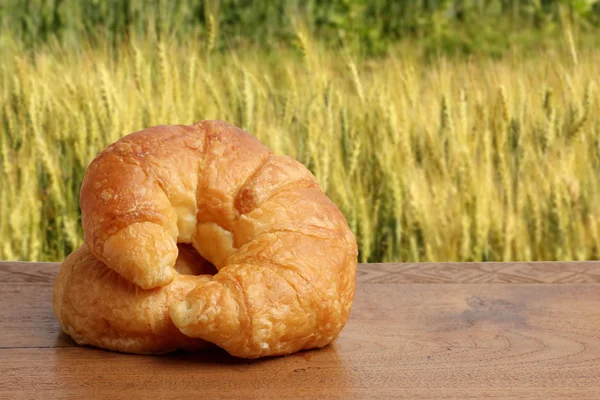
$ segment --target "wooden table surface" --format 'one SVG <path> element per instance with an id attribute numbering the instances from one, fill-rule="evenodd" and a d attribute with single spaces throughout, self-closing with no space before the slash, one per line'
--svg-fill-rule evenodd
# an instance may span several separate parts
<path id="1" fill-rule="evenodd" d="M 463 399 L 508 398 L 531 399 L 600 399 L 600 262 L 514 263 L 365 264 L 359 266 L 356 295 L 350 320 L 337 341 L 326 348 L 283 357 L 251 361 L 236 359 L 219 350 L 196 354 L 180 354 L 161 356 L 136 356 L 78 346 L 62 333 L 53 315 L 51 300 L 53 283 L 59 264 L 0 262 L 0 399 L 103 398 L 109 399 L 224 398 L 350 398 Z"/>

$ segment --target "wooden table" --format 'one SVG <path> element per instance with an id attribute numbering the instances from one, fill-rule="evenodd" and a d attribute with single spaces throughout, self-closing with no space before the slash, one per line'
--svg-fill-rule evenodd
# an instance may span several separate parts
<path id="1" fill-rule="evenodd" d="M 192 355 L 143 356 L 120 354 L 77 345 L 62 333 L 53 315 L 51 303 L 52 287 L 58 263 L 0 263 L 0 399 L 101 398 L 113 399 L 216 398 L 335 398 L 480 399 L 487 398 L 600 399 L 600 262 L 510 263 L 369 264 L 359 266 L 355 301 L 350 320 L 337 341 L 325 349 L 300 353 L 285 357 L 251 361 L 236 359 L 219 350 Z"/>

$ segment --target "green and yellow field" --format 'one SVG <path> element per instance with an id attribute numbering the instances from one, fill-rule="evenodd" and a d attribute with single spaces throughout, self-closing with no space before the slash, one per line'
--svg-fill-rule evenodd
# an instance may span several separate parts
<path id="1" fill-rule="evenodd" d="M 537 54 L 515 55 L 494 61 L 483 56 L 460 60 L 441 57 L 427 63 L 407 46 L 399 46 L 386 57 L 362 59 L 344 52 L 327 52 L 302 33 L 297 36 L 302 50 L 211 52 L 210 43 L 164 39 L 157 41 L 133 39 L 120 46 L 64 46 L 50 43 L 31 53 L 20 42 L 4 37 L 2 45 L 8 52 L 0 60 L 0 259 L 59 261 L 82 241 L 78 203 L 79 187 L 87 164 L 101 149 L 123 135 L 156 124 L 190 123 L 202 119 L 223 119 L 250 131 L 277 153 L 292 155 L 312 170 L 329 196 L 340 206 L 360 244 L 360 261 L 583 260 L 600 256 L 600 127 L 599 102 L 600 52 L 578 50 L 568 38 Z"/>
<path id="2" fill-rule="evenodd" d="M 596 0 L 358 0 L 251 2 L 244 0 L 137 1 L 121 0 L 8 0 L 0 3 L 0 259 L 59 261 L 82 242 L 78 201 L 79 189 L 86 166 L 100 150 L 123 135 L 157 124 L 191 123 L 203 119 L 222 119 L 250 131 L 277 153 L 290 155 L 307 165 L 345 215 L 358 240 L 361 261 L 580 260 L 600 258 L 599 220 L 600 216 L 600 53 L 595 49 L 600 30 L 600 2 Z"/>

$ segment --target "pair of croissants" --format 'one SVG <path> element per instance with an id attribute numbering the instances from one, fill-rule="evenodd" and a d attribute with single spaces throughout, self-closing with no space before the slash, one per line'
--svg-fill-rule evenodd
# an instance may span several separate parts
<path id="1" fill-rule="evenodd" d="M 78 343 L 121 352 L 149 354 L 167 353 L 180 349 L 193 351 L 216 345 L 234 356 L 245 358 L 285 355 L 302 350 L 323 347 L 336 339 L 348 320 L 354 296 L 358 249 L 355 238 L 340 210 L 324 193 L 309 170 L 293 158 L 275 155 L 248 132 L 222 121 L 201 121 L 190 125 L 167 125 L 151 127 L 125 136 L 102 151 L 87 168 L 80 192 L 84 244 L 69 255 L 62 264 L 54 286 L 54 312 L 63 330 Z"/>

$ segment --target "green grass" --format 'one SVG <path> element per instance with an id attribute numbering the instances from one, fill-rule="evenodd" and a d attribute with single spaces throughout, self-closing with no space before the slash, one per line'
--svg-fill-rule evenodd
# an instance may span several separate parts
<path id="1" fill-rule="evenodd" d="M 439 51 L 457 54 L 492 54 L 497 57 L 516 44 L 533 47 L 546 40 L 557 39 L 566 24 L 571 24 L 597 38 L 596 29 L 600 28 L 600 2 L 596 0 L 341 0 L 315 1 L 282 0 L 274 1 L 228 0 L 189 0 L 185 1 L 155 0 L 6 0 L 0 2 L 0 30 L 10 32 L 32 49 L 58 38 L 65 46 L 78 47 L 83 42 L 116 45 L 131 36 L 145 37 L 155 35 L 162 39 L 173 34 L 180 40 L 188 40 L 192 37 L 208 38 L 212 35 L 214 48 L 242 48 L 252 43 L 267 49 L 293 42 L 298 22 L 305 24 L 313 36 L 330 45 L 342 44 L 368 54 L 383 54 L 400 39 L 417 38 L 423 51 L 434 54 Z"/>

